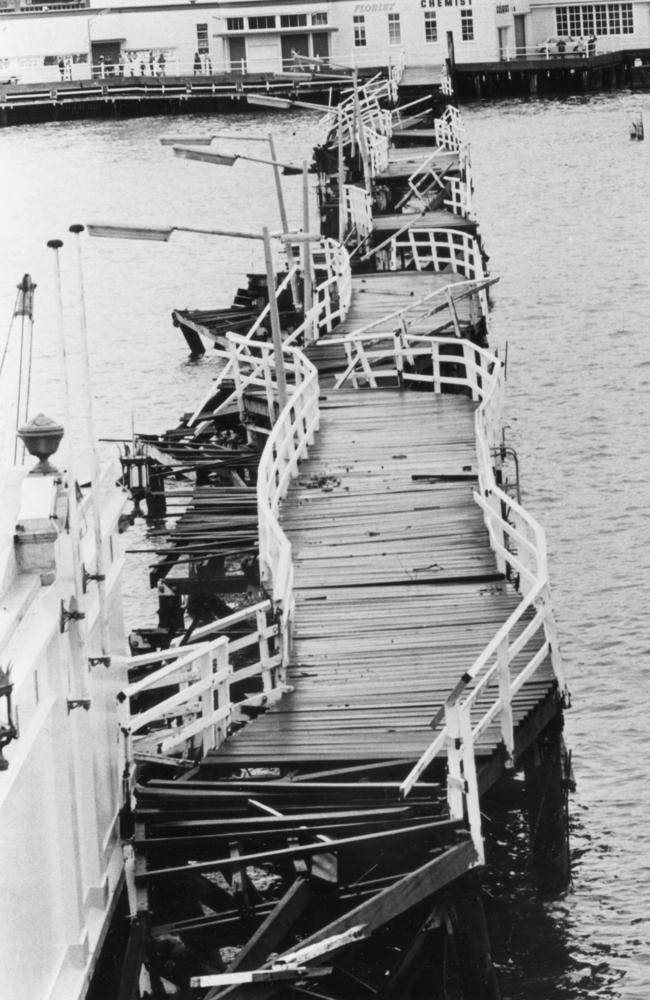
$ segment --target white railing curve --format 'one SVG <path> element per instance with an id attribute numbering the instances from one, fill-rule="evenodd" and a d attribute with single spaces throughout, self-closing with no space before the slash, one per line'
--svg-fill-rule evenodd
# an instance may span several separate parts
<path id="1" fill-rule="evenodd" d="M 319 425 L 319 386 L 317 369 L 298 348 L 284 347 L 284 356 L 291 359 L 295 380 L 287 403 L 279 415 L 268 438 L 258 467 L 257 492 L 260 576 L 262 584 L 270 591 L 274 604 L 281 614 L 284 653 L 288 651 L 289 625 L 293 610 L 293 569 L 291 545 L 280 525 L 278 515 L 281 501 L 287 494 L 291 480 L 297 476 L 299 463 L 307 454 Z"/>
<path id="2" fill-rule="evenodd" d="M 245 706 L 270 704 L 286 690 L 284 666 L 279 647 L 280 628 L 271 602 L 267 600 L 241 609 L 226 617 L 196 629 L 189 645 L 174 645 L 165 650 L 119 659 L 130 669 L 149 670 L 144 677 L 127 685 L 117 696 L 117 709 L 120 738 L 120 762 L 125 802 L 130 801 L 136 757 L 176 756 L 194 752 L 202 756 L 225 741 L 232 724 Z M 232 687 L 235 683 L 256 678 L 258 692 L 234 699 Z M 137 708 L 138 697 L 144 694 L 151 703 L 145 708 Z M 226 633 L 235 626 L 239 632 L 235 639 Z M 247 623 L 251 623 L 248 631 L 241 629 Z"/>
<path id="3" fill-rule="evenodd" d="M 483 854 L 480 812 L 474 750 L 477 739 L 498 718 L 506 752 L 512 756 L 514 749 L 512 698 L 549 657 L 559 690 L 565 697 L 567 690 L 550 601 L 545 535 L 537 521 L 496 484 L 494 469 L 500 424 L 503 364 L 497 357 L 464 342 L 463 354 L 469 372 L 467 353 L 472 352 L 481 362 L 480 382 L 472 374 L 471 381 L 479 390 L 480 401 L 475 417 L 479 475 L 479 488 L 473 495 L 482 512 L 499 568 L 518 583 L 521 596 L 520 603 L 455 687 L 432 722 L 434 729 L 443 723 L 437 735 L 401 785 L 401 794 L 407 796 L 436 755 L 446 749 L 449 769 L 448 800 L 452 817 L 461 818 L 467 809 L 473 839 L 480 858 Z M 478 707 L 479 697 L 487 695 L 489 686 L 496 684 L 496 692 L 486 709 Z M 533 649 L 524 665 L 520 663 L 521 656 L 532 643 Z M 426 338 L 411 337 L 411 343 Z"/>

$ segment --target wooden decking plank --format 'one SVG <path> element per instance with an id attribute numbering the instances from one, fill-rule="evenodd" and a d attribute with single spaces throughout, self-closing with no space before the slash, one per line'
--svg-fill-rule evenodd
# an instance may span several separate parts
<path id="1" fill-rule="evenodd" d="M 321 394 L 321 429 L 280 509 L 280 519 L 293 548 L 295 613 L 291 661 L 286 674 L 293 691 L 225 743 L 212 759 L 237 765 L 305 766 L 308 762 L 373 763 L 415 760 L 432 741 L 431 718 L 522 599 L 498 574 L 481 512 L 474 500 L 476 461 L 474 434 L 475 404 L 465 396 L 347 389 Z M 393 294 L 404 301 L 422 291 L 431 275 L 386 273 L 356 279 L 360 310 L 376 299 L 384 313 Z M 513 700 L 513 717 L 517 726 L 546 698 L 554 682 L 549 660 Z M 500 727 L 497 719 L 478 740 L 478 754 L 488 759 L 501 741 Z M 475 724 L 491 704 L 498 689 L 496 682 L 478 696 L 471 715 Z M 525 666 L 531 654 L 529 647 L 514 658 L 513 673 Z M 513 638 L 521 633 L 532 616 L 530 611 L 513 631 Z"/>

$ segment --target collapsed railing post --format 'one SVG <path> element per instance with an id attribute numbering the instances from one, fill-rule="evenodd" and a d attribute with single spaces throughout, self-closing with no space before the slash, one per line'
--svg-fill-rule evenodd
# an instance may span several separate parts
<path id="1" fill-rule="evenodd" d="M 227 738 L 232 717 L 231 681 L 234 671 L 229 655 L 229 641 L 224 635 L 214 649 L 214 658 L 211 666 L 214 671 L 221 679 L 216 685 L 217 705 L 220 717 L 214 728 L 214 747 L 218 747 Z M 229 711 L 221 718 L 222 711 L 227 706 Z M 214 705 L 214 693 L 212 699 Z"/>
<path id="2" fill-rule="evenodd" d="M 465 801 L 472 840 L 478 857 L 478 864 L 485 864 L 484 844 L 481 829 L 481 818 L 479 797 L 470 709 L 468 707 L 459 709 L 459 722 L 464 783 Z"/>
<path id="3" fill-rule="evenodd" d="M 500 721 L 502 737 L 507 755 L 507 766 L 513 766 L 514 744 L 514 732 L 511 693 L 511 683 L 509 657 L 509 639 L 506 634 L 499 644 L 497 652 L 498 666 L 499 695 L 501 703 Z"/>
<path id="4" fill-rule="evenodd" d="M 214 670 L 212 650 L 207 650 L 199 657 L 199 673 L 200 679 L 209 685 L 199 697 L 201 718 L 207 722 L 201 734 L 201 747 L 203 755 L 215 747 L 217 738 L 216 733 L 214 697 L 214 689 L 212 685 L 212 679 Z M 216 650 L 214 660 L 216 664 Z M 227 653 L 226 655 L 226 666 L 227 664 Z"/>
<path id="5" fill-rule="evenodd" d="M 275 275 L 269 231 L 267 227 L 263 227 L 264 252 L 267 280 L 274 354 L 276 378 L 278 391 L 278 402 L 280 411 L 284 410 L 287 400 L 287 392 L 282 345 L 281 329 L 275 285 Z"/>
<path id="6" fill-rule="evenodd" d="M 447 789 L 447 799 L 451 819 L 463 820 L 464 816 L 464 783 L 462 769 L 462 739 L 460 721 L 460 711 L 456 701 L 445 704 L 445 723 L 447 735 L 447 764 L 448 768 Z"/>

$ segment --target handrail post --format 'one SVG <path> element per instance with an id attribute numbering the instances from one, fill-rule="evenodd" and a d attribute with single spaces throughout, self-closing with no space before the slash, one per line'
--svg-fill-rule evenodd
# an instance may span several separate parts
<path id="1" fill-rule="evenodd" d="M 302 246 L 303 264 L 303 291 L 304 315 L 305 321 L 313 305 L 312 256 L 311 244 L 306 238 Z M 303 229 L 306 237 L 309 232 L 310 226 L 309 193 L 309 179 L 307 162 L 303 160 L 302 188 L 303 198 Z M 305 327 L 305 342 L 309 343 L 318 337 L 310 322 Z"/>
<path id="2" fill-rule="evenodd" d="M 338 177 L 339 199 L 339 218 L 338 239 L 340 244 L 344 243 L 347 215 L 345 201 L 345 170 L 343 140 L 343 129 L 341 113 L 339 111 L 338 120 Z"/>
<path id="3" fill-rule="evenodd" d="M 481 831 L 481 814 L 471 721 L 470 710 L 461 708 L 459 712 L 459 721 L 463 767 L 465 798 L 471 837 L 478 857 L 479 864 L 485 864 L 485 856 L 483 839 Z"/>
<path id="4" fill-rule="evenodd" d="M 498 647 L 497 653 L 498 663 L 498 673 L 499 693 L 501 704 L 500 720 L 502 737 L 507 754 L 506 766 L 513 767 L 514 743 L 514 732 L 511 693 L 510 665 L 509 658 L 509 636 L 504 636 Z"/>
<path id="5" fill-rule="evenodd" d="M 263 610 L 257 610 L 256 617 L 261 673 L 264 694 L 268 694 L 274 687 L 274 680 L 270 665 L 270 654 L 268 637 L 266 635 L 267 621 L 266 612 Z"/>
<path id="6" fill-rule="evenodd" d="M 217 703 L 220 712 L 227 704 L 229 709 L 227 717 L 219 719 L 214 728 L 214 738 L 213 747 L 217 748 L 224 742 L 227 737 L 232 715 L 232 703 L 230 691 L 233 670 L 229 655 L 229 643 L 227 637 L 221 636 L 214 650 L 214 667 L 218 676 L 225 672 L 226 676 L 216 685 Z M 212 688 L 210 693 L 214 704 L 214 694 Z"/>
<path id="7" fill-rule="evenodd" d="M 120 738 L 119 776 L 122 786 L 124 807 L 130 805 L 131 792 L 130 787 L 133 763 L 134 764 L 133 743 L 131 724 L 130 701 L 129 697 L 118 698 L 117 707 L 117 715 L 118 731 Z"/>
<path id="8" fill-rule="evenodd" d="M 244 394 L 239 361 L 239 352 L 236 344 L 235 344 L 228 338 L 228 347 L 233 373 L 233 377 L 240 421 L 244 422 Z"/>
<path id="9" fill-rule="evenodd" d="M 464 785 L 462 769 L 462 742 L 460 724 L 460 715 L 458 705 L 454 703 L 445 705 L 445 724 L 447 731 L 447 757 L 448 767 L 447 790 L 447 800 L 451 819 L 464 819 L 463 799 Z"/>
<path id="10" fill-rule="evenodd" d="M 214 673 L 212 649 L 208 649 L 200 655 L 198 666 L 201 681 L 211 681 L 209 688 L 201 693 L 199 700 L 201 717 L 204 723 L 204 727 L 201 733 L 201 741 L 202 757 L 206 754 L 208 750 L 213 749 L 216 745 L 214 694 L 214 687 L 212 680 Z"/>
<path id="11" fill-rule="evenodd" d="M 273 135 L 269 132 L 268 140 L 272 163 L 273 163 L 273 171 L 281 223 L 283 233 L 289 232 L 285 201 L 281 181 L 280 169 L 277 159 L 276 150 Z M 290 279 L 290 284 L 294 308 L 298 309 L 300 305 L 300 297 L 296 275 L 293 273 Z M 287 246 L 290 257 L 290 271 L 294 263 L 293 252 L 293 245 L 289 242 Z"/>
<path id="12" fill-rule="evenodd" d="M 287 404 L 287 392 L 279 313 L 275 290 L 275 276 L 269 231 L 267 227 L 263 227 L 264 251 L 266 270 L 273 343 L 279 408 L 281 412 Z"/>

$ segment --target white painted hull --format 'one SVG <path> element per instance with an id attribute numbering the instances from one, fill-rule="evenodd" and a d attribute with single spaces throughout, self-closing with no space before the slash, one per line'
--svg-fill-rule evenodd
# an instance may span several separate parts
<path id="1" fill-rule="evenodd" d="M 19 550 L 14 542 L 15 525 L 23 523 L 23 539 L 36 524 L 37 507 L 43 502 L 46 480 L 20 479 L 15 470 L 0 472 L 0 496 L 7 499 L 0 526 L 0 666 L 10 668 L 18 736 L 4 751 L 9 767 L 0 774 L 0 934 L 0 996 L 5 1000 L 75 1000 L 85 995 L 122 879 L 122 854 L 117 823 L 120 794 L 115 696 L 126 680 L 124 665 L 86 667 L 88 658 L 99 653 L 98 601 L 97 586 L 90 582 L 84 600 L 85 619 L 60 631 L 61 602 L 69 609 L 73 588 L 69 534 L 59 529 L 55 542 L 35 542 Z M 125 497 L 110 485 L 116 477 L 108 475 L 101 503 L 111 653 L 124 653 L 120 582 L 122 565 L 117 528 Z M 94 533 L 87 529 L 81 543 L 82 560 L 89 570 L 94 566 Z M 55 580 L 44 585 L 41 562 L 55 559 Z M 70 707 L 68 702 L 82 695 L 90 699 L 90 707 Z M 90 511 L 81 503 L 81 522 L 90 521 Z"/>

